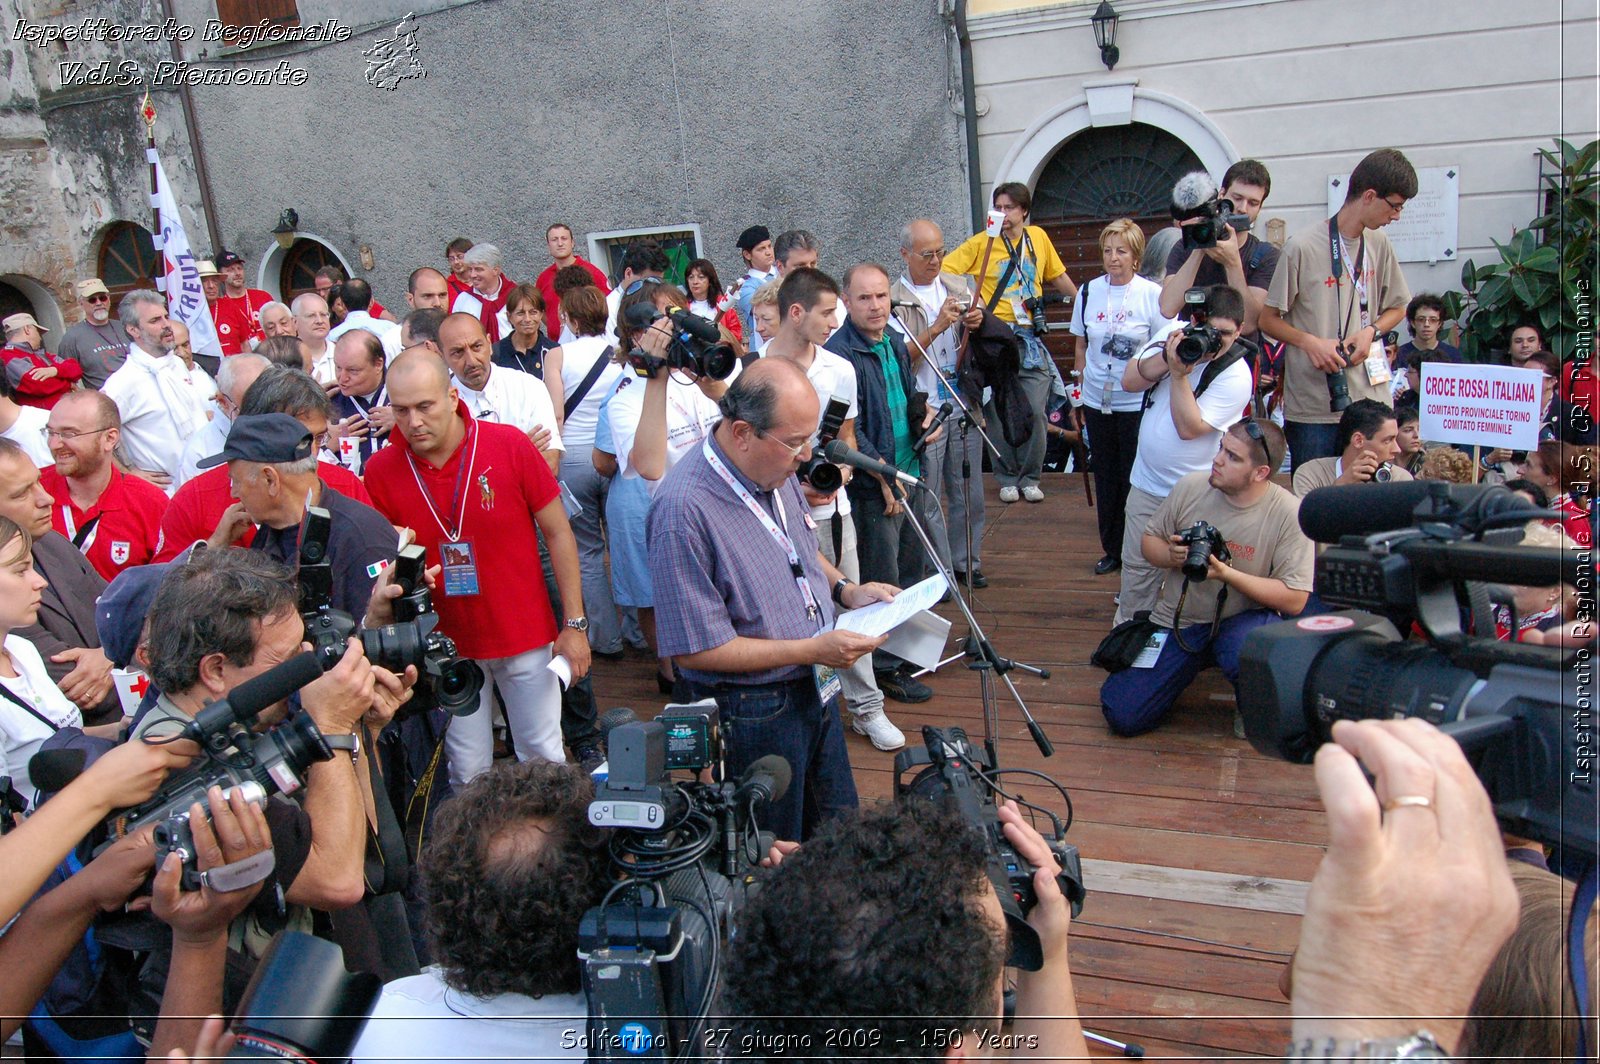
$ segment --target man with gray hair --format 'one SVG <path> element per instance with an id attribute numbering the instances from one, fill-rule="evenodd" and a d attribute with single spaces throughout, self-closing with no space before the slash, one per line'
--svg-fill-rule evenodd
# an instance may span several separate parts
<path id="1" fill-rule="evenodd" d="M 76 291 L 79 306 L 85 316 L 83 320 L 65 330 L 58 344 L 59 357 L 76 359 L 83 370 L 83 386 L 98 389 L 124 362 L 128 347 L 128 339 L 118 323 L 111 321 L 111 296 L 103 281 L 97 277 L 77 282 Z"/>
<path id="2" fill-rule="evenodd" d="M 119 317 L 132 342 L 124 365 L 109 377 L 102 390 L 117 404 L 122 420 L 122 449 L 132 472 L 157 484 L 170 495 L 176 489 L 184 443 L 206 425 L 207 414 L 184 360 L 173 352 L 178 339 L 163 296 L 152 289 L 136 289 L 125 296 L 119 306 Z"/>
<path id="3" fill-rule="evenodd" d="M 478 318 L 483 325 L 492 343 L 511 333 L 512 329 L 506 310 L 506 301 L 515 283 L 503 273 L 504 258 L 497 246 L 486 243 L 478 243 L 465 253 L 464 260 L 472 289 L 457 295 L 451 306 L 451 311 L 469 313 Z"/>
<path id="4" fill-rule="evenodd" d="M 320 507 L 330 514 L 327 556 L 333 572 L 332 607 L 358 617 L 367 606 L 375 577 L 396 558 L 394 527 L 378 512 L 327 487 L 318 476 L 317 446 L 310 431 L 300 420 L 285 412 L 241 416 L 233 423 L 223 450 L 200 461 L 201 469 L 226 463 L 237 501 L 228 508 L 207 543 L 210 549 L 225 550 L 253 523 L 259 526 L 249 546 L 290 567 L 298 566 L 300 528 L 308 507 Z"/>
<path id="5" fill-rule="evenodd" d="M 291 305 L 296 323 L 296 333 L 313 376 L 326 387 L 334 383 L 335 373 L 333 357 L 335 347 L 327 340 L 331 319 L 327 301 L 317 294 L 308 292 L 297 296 Z"/>
<path id="6" fill-rule="evenodd" d="M 257 312 L 257 319 L 261 334 L 261 339 L 252 338 L 249 346 L 253 351 L 263 341 L 278 336 L 295 337 L 297 332 L 294 314 L 288 305 L 274 300 L 262 305 Z"/>
<path id="7" fill-rule="evenodd" d="M 179 487 L 200 472 L 200 460 L 221 450 L 226 442 L 233 420 L 237 415 L 245 393 L 271 362 L 262 354 L 246 353 L 223 359 L 218 371 L 214 401 L 216 410 L 208 424 L 185 443 L 180 459 L 180 469 L 173 488 Z"/>

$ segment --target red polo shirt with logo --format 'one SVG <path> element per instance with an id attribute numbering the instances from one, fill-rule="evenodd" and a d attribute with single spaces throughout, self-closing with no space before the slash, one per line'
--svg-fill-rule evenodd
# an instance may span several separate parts
<path id="1" fill-rule="evenodd" d="M 428 553 L 427 565 L 441 564 L 443 544 L 457 540 L 471 543 L 478 587 L 476 595 L 450 595 L 445 578 L 440 580 L 433 599 L 443 630 L 455 640 L 462 655 L 477 659 L 507 658 L 553 643 L 558 631 L 538 555 L 536 513 L 560 497 L 559 484 L 526 435 L 512 425 L 475 421 L 460 402 L 456 411 L 468 430 L 461 444 L 440 469 L 415 456 L 397 431 L 389 446 L 372 455 L 365 467 L 365 482 L 376 508 L 397 526 L 412 528 Z"/>
<path id="2" fill-rule="evenodd" d="M 240 297 L 228 296 L 225 291 L 211 308 L 223 355 L 228 356 L 239 354 L 247 350 L 246 341 L 252 338 L 265 339 L 256 314 L 266 303 L 273 301 L 271 295 L 263 290 L 247 289 L 245 295 Z"/>
<path id="3" fill-rule="evenodd" d="M 145 564 L 153 560 L 161 545 L 162 519 L 170 501 L 162 490 L 149 482 L 113 468 L 111 478 L 98 500 L 87 510 L 80 509 L 72 502 L 66 478 L 53 466 L 41 471 L 41 483 L 53 498 L 52 523 L 55 530 L 74 542 L 94 569 L 109 583 L 125 568 Z"/>
<path id="4" fill-rule="evenodd" d="M 206 540 L 217 527 L 224 512 L 236 500 L 232 492 L 227 464 L 206 470 L 183 484 L 172 497 L 162 522 L 162 542 L 153 560 L 157 562 L 169 561 L 195 542 Z M 318 473 L 323 483 L 347 497 L 371 506 L 371 499 L 360 478 L 336 464 L 319 460 Z M 233 545 L 248 548 L 257 529 L 252 524 Z"/>

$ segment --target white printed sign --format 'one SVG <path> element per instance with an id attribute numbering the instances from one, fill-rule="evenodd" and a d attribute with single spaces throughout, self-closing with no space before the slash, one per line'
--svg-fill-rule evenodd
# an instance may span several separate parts
<path id="1" fill-rule="evenodd" d="M 1507 366 L 1424 362 L 1420 393 L 1420 430 L 1423 440 L 1524 450 L 1536 450 L 1543 411 L 1542 374 L 1540 370 Z"/>
<path id="2" fill-rule="evenodd" d="M 1383 229 L 1401 262 L 1426 262 L 1455 261 L 1458 257 L 1458 217 L 1460 168 L 1455 166 L 1417 167 L 1418 194 L 1406 202 L 1401 215 Z M 1328 176 L 1328 214 L 1336 213 L 1345 200 L 1349 177 L 1348 173 Z"/>

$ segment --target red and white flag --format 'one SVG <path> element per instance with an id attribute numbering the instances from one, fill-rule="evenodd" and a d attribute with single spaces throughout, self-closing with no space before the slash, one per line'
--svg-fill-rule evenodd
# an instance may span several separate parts
<path id="1" fill-rule="evenodd" d="M 196 261 L 169 183 L 155 148 L 147 148 L 148 160 L 155 169 L 158 190 L 152 197 L 152 207 L 157 211 L 158 231 L 154 237 L 155 249 L 163 255 L 164 275 L 157 278 L 158 287 L 166 294 L 170 317 L 186 325 L 190 334 L 191 349 L 196 353 L 222 357 L 221 344 L 201 284 Z"/>

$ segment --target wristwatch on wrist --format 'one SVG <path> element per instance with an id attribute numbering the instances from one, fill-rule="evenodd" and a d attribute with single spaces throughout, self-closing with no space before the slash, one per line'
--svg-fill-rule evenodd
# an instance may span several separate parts
<path id="1" fill-rule="evenodd" d="M 1439 1044 L 1432 1033 L 1426 1030 L 1420 1030 L 1404 1037 L 1352 1041 L 1333 1038 L 1318 1038 L 1310 1037 L 1291 1043 L 1285 1059 L 1292 1061 L 1342 1062 L 1439 1061 L 1449 1060 L 1450 1056 Z"/>
<path id="2" fill-rule="evenodd" d="M 581 633 L 586 633 L 589 628 L 589 622 L 587 616 L 581 616 L 565 620 L 565 627 L 566 627 Z"/>
<path id="3" fill-rule="evenodd" d="M 841 577 L 832 587 L 832 598 L 835 603 L 840 606 L 844 606 L 843 597 L 844 592 L 850 585 L 848 578 Z"/>
<path id="4" fill-rule="evenodd" d="M 353 762 L 358 758 L 360 751 L 360 740 L 357 733 L 327 734 L 322 735 L 329 749 L 347 751 L 350 755 Z"/>

